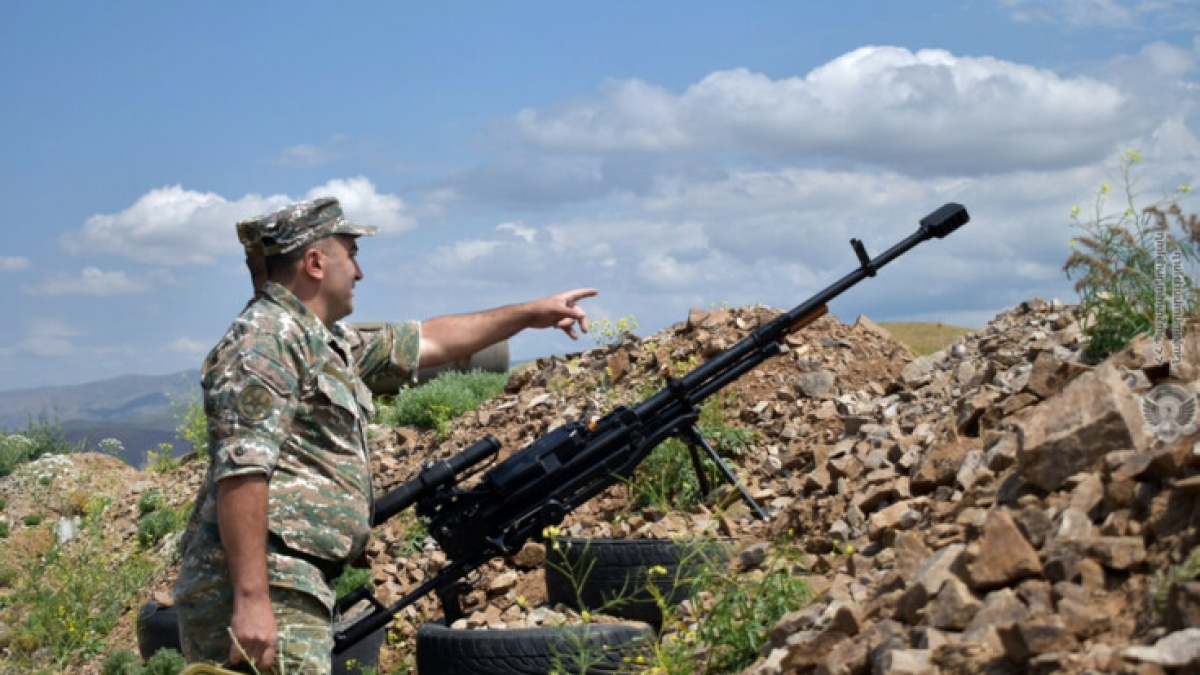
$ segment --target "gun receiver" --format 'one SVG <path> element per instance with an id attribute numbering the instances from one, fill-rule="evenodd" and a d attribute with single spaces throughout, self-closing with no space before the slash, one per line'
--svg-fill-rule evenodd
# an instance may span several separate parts
<path id="1" fill-rule="evenodd" d="M 701 450 L 714 460 L 724 480 L 734 486 L 760 519 L 766 516 L 699 432 L 699 403 L 782 351 L 781 340 L 825 314 L 829 302 L 921 242 L 946 236 L 970 220 L 966 208 L 954 203 L 944 205 L 921 220 L 919 230 L 875 258 L 869 258 L 861 241 L 852 240 L 859 267 L 800 305 L 759 328 L 679 379 L 670 378 L 664 388 L 633 407 L 620 407 L 591 424 L 573 422 L 554 429 L 486 471 L 474 485 L 464 488 L 463 481 L 483 460 L 497 454 L 500 444 L 490 435 L 449 460 L 428 464 L 417 477 L 377 501 L 373 524 L 379 524 L 413 504 L 451 563 L 443 570 L 391 606 L 383 606 L 365 586 L 338 603 L 344 609 L 364 598 L 371 602 L 375 609 L 346 630 L 335 634 L 335 653 L 339 653 L 390 622 L 393 616 L 431 591 L 439 595 L 448 624 L 462 615 L 459 594 L 461 580 L 490 559 L 515 554 L 526 541 L 541 539 L 543 531 L 613 484 L 631 478 L 638 465 L 656 447 L 668 438 L 678 438 L 688 444 L 698 470 Z M 699 473 L 703 492 L 708 492 L 703 473 Z"/>

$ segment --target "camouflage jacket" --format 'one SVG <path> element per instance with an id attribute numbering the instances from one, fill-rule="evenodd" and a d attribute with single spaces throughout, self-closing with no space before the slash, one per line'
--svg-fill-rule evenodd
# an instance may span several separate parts
<path id="1" fill-rule="evenodd" d="M 406 373 L 409 379 L 418 371 L 419 323 L 395 323 L 364 334 L 338 323 L 327 327 L 284 287 L 268 282 L 262 295 L 246 307 L 205 361 L 202 382 L 208 426 L 209 471 L 197 499 L 192 522 L 181 545 L 184 559 L 175 593 L 182 595 L 225 578 L 226 569 L 217 526 L 217 488 L 222 479 L 243 474 L 265 474 L 269 480 L 269 532 L 268 574 L 270 583 L 312 594 L 331 606 L 334 596 L 324 573 L 361 554 L 369 537 L 372 493 L 366 426 L 374 405 L 363 379 Z"/>

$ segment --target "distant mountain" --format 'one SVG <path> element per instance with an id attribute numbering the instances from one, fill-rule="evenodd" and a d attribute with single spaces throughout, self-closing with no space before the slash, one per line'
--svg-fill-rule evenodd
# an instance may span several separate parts
<path id="1" fill-rule="evenodd" d="M 14 431 L 27 428 L 31 420 L 43 419 L 60 424 L 68 440 L 74 443 L 83 441 L 93 448 L 101 439 L 112 438 L 120 440 L 125 448 L 123 460 L 136 467 L 143 467 L 147 451 L 157 451 L 160 443 L 173 443 L 176 455 L 190 451 L 190 445 L 175 438 L 177 424 L 171 402 L 183 405 L 199 399 L 199 371 L 191 370 L 160 376 L 129 375 L 78 385 L 0 391 L 0 429 Z"/>

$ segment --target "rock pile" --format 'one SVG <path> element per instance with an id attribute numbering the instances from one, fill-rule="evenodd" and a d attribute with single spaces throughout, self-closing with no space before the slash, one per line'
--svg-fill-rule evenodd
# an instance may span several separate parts
<path id="1" fill-rule="evenodd" d="M 1171 577 L 1200 544 L 1200 447 L 1195 425 L 1165 439 L 1142 408 L 1148 392 L 1170 382 L 1193 397 L 1199 392 L 1200 334 L 1188 333 L 1182 363 L 1151 363 L 1146 339 L 1098 366 L 1081 362 L 1083 339 L 1072 307 L 1038 300 L 1022 304 L 937 354 L 916 358 L 865 317 L 848 326 L 829 316 L 789 338 L 786 352 L 732 385 L 737 416 L 760 433 L 754 448 L 737 459 L 740 477 L 773 515 L 765 526 L 735 507 L 723 513 L 631 513 L 620 488 L 614 488 L 570 516 L 565 524 L 574 536 L 615 537 L 690 536 L 707 530 L 759 551 L 796 534 L 811 557 L 819 601 L 779 622 L 752 673 L 1153 672 L 1200 669 L 1200 581 Z M 582 354 L 539 361 L 510 382 L 508 393 L 472 414 L 444 441 L 402 429 L 381 435 L 379 469 L 385 486 L 412 473 L 396 456 L 450 455 L 484 433 L 495 433 L 509 453 L 563 422 L 592 417 L 658 389 L 662 371 L 686 371 L 776 315 L 772 309 L 694 311 L 687 321 L 644 340 L 634 339 Z M 517 606 L 541 602 L 539 565 L 544 554 L 533 545 L 517 560 L 488 569 L 466 606 L 479 610 L 470 625 L 520 626 L 526 615 Z M 437 552 L 406 557 L 390 555 L 386 531 L 373 548 L 377 581 L 395 598 L 443 564 Z M 438 613 L 431 601 L 409 611 L 413 623 Z"/>
<path id="2" fill-rule="evenodd" d="M 856 553 L 830 567 L 833 575 L 823 601 L 784 619 L 774 631 L 768 657 L 751 672 L 905 673 L 1028 672 L 1157 672 L 1161 669 L 1200 670 L 1200 582 L 1171 583 L 1166 571 L 1186 560 L 1198 547 L 1200 449 L 1193 425 L 1189 434 L 1157 435 L 1141 405 L 1154 386 L 1172 382 L 1193 398 L 1200 390 L 1195 364 L 1200 363 L 1200 340 L 1194 331 L 1187 336 L 1183 361 L 1170 367 L 1146 361 L 1147 339 L 1093 368 L 1078 363 L 1080 336 L 1069 310 L 1034 301 L 1000 316 L 983 332 L 906 366 L 888 395 L 867 404 L 867 421 L 832 446 L 811 446 L 812 466 L 804 498 L 774 521 L 772 528 L 801 527 L 856 543 Z M 810 539 L 810 551 L 824 548 L 819 535 Z"/>

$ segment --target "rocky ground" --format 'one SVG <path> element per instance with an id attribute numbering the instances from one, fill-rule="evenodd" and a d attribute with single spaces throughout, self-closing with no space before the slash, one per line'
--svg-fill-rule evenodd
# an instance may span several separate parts
<path id="1" fill-rule="evenodd" d="M 573 535 L 624 538 L 690 536 L 704 531 L 735 542 L 734 569 L 747 572 L 776 545 L 799 543 L 807 553 L 816 602 L 779 620 L 750 673 L 1129 673 L 1200 672 L 1200 581 L 1171 575 L 1200 544 L 1200 438 L 1195 425 L 1172 431 L 1142 409 L 1146 394 L 1169 382 L 1200 394 L 1200 331 L 1187 334 L 1181 360 L 1168 367 L 1151 358 L 1148 339 L 1097 365 L 1081 363 L 1082 336 L 1072 307 L 1036 300 L 1018 306 L 935 355 L 918 358 L 865 317 L 848 326 L 829 316 L 787 339 L 785 352 L 736 382 L 726 408 L 732 422 L 757 431 L 753 446 L 736 459 L 739 477 L 772 517 L 763 524 L 739 504 L 718 512 L 702 507 L 688 513 L 634 512 L 620 487 L 611 489 L 568 517 L 563 526 Z M 511 379 L 506 393 L 459 420 L 446 438 L 406 428 L 371 430 L 378 486 L 385 490 L 412 477 L 423 460 L 452 455 L 488 432 L 500 439 L 505 456 L 565 421 L 591 419 L 641 391 L 655 391 L 659 374 L 710 357 L 777 313 L 754 307 L 693 312 L 684 322 L 642 340 L 632 336 L 607 348 L 541 361 Z M 544 615 L 543 548 L 531 544 L 517 557 L 485 567 L 466 601 L 469 625 L 494 628 L 535 623 Z M 398 519 L 379 528 L 369 553 L 380 599 L 393 601 L 441 568 L 445 556 L 428 544 L 416 553 L 400 545 L 407 524 Z M 137 493 L 158 486 L 180 505 L 190 499 L 203 468 L 194 466 L 165 476 L 112 467 L 119 493 L 111 529 L 116 538 L 134 536 Z M 383 656 L 383 672 L 411 661 L 412 635 L 420 623 L 441 613 L 429 597 L 403 612 Z M 24 490 L 13 476 L 0 482 L 6 516 L 19 524 Z M 173 576 L 168 572 L 137 601 L 166 596 Z M 112 641 L 135 645 L 131 616 Z"/>

